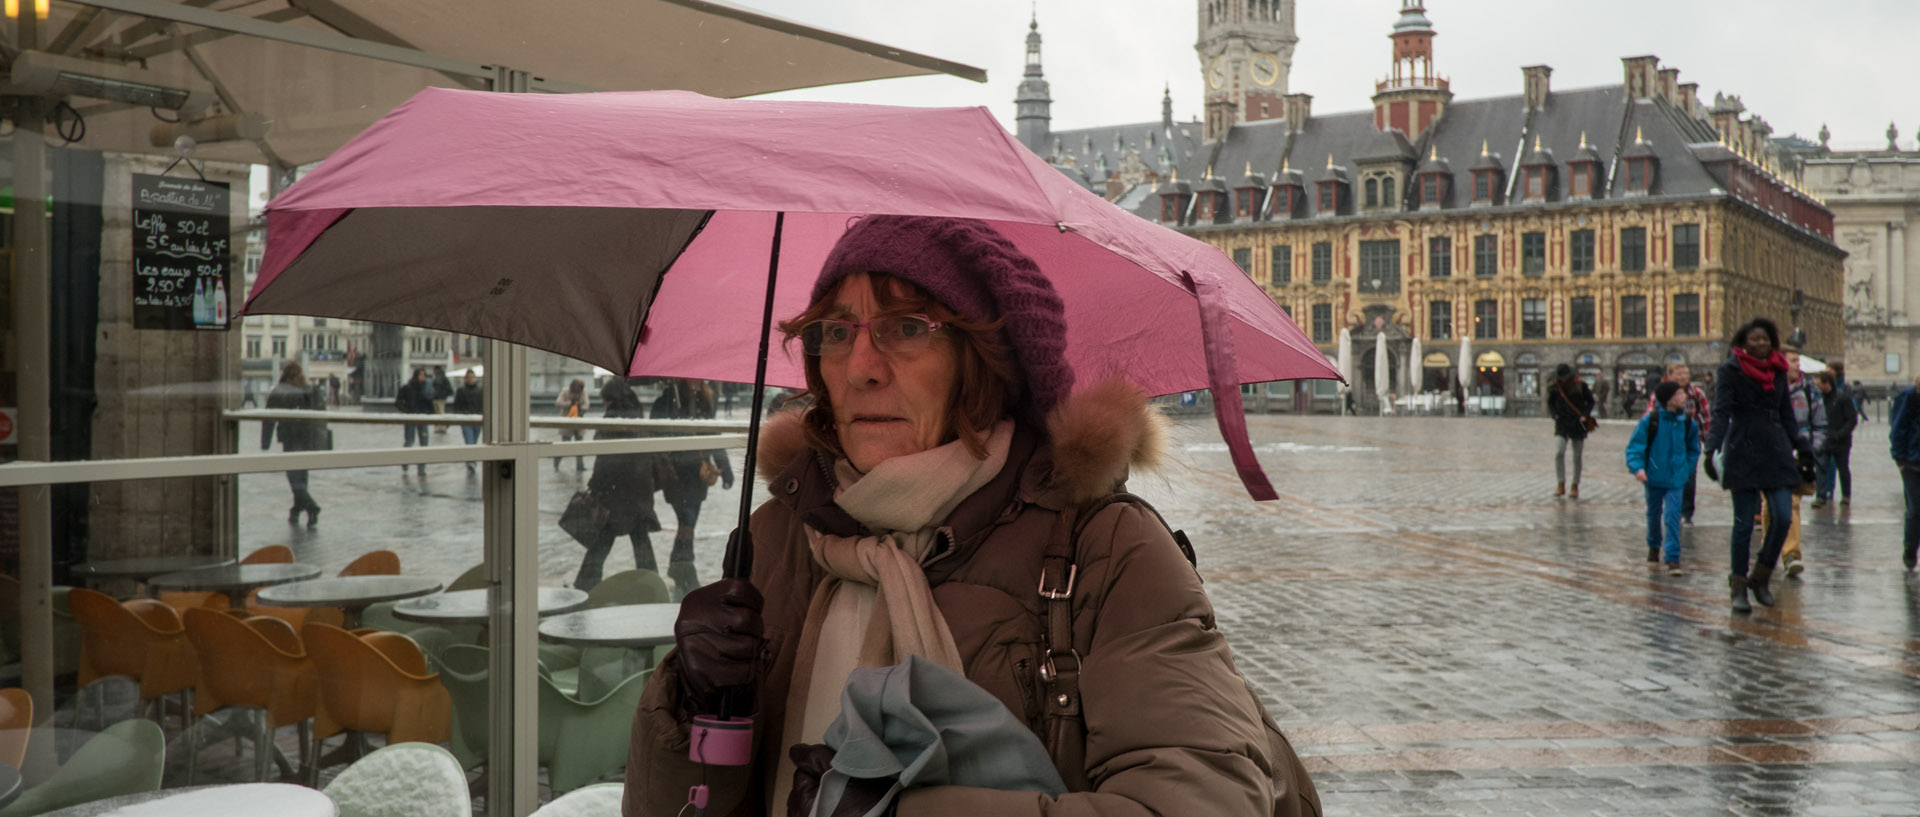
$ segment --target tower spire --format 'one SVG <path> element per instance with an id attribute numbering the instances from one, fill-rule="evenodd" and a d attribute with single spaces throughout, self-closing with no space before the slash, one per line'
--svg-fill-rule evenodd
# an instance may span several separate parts
<path id="1" fill-rule="evenodd" d="M 1020 142 L 1037 155 L 1048 151 L 1051 140 L 1050 129 L 1050 89 L 1043 73 L 1041 55 L 1042 37 L 1038 30 L 1036 2 L 1026 39 L 1026 60 L 1025 75 L 1016 93 L 1016 132 Z"/>

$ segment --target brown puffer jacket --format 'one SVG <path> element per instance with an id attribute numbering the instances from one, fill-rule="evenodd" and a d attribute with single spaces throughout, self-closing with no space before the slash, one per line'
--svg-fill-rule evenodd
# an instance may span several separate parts
<path id="1" fill-rule="evenodd" d="M 1071 792 L 1063 797 L 947 786 L 910 790 L 899 803 L 901 817 L 925 815 L 1268 815 L 1273 802 L 1268 745 L 1257 704 L 1237 671 L 1196 573 L 1151 510 L 1120 502 L 1089 518 L 1076 546 L 1078 575 L 1073 600 L 1074 641 L 1085 648 L 1079 684 L 1087 733 L 1084 763 L 1060 770 Z M 1004 472 L 959 506 L 925 566 L 935 601 L 950 626 L 970 680 L 990 691 L 1047 741 L 1041 665 L 1044 602 L 1037 592 L 1045 547 L 1058 511 L 1107 495 L 1123 484 L 1128 467 L 1157 461 L 1164 443 L 1163 421 L 1132 388 L 1103 385 L 1077 395 L 1051 417 L 1049 442 L 1024 429 L 1017 430 Z M 774 771 L 791 742 L 779 736 L 803 620 L 822 571 L 811 559 L 801 522 L 829 532 L 850 533 L 858 525 L 830 502 L 833 489 L 825 456 L 801 446 L 798 418 L 787 415 L 762 432 L 762 462 L 789 464 L 768 482 L 773 498 L 754 514 L 752 580 L 763 592 L 771 666 L 757 692 L 755 766 L 746 769 L 708 768 L 704 780 L 712 789 L 711 815 L 785 815 L 785 804 L 768 805 Z M 648 685 L 633 725 L 623 810 L 628 817 L 677 813 L 702 771 L 688 760 L 686 724 L 677 702 L 676 656 L 667 656 Z"/>

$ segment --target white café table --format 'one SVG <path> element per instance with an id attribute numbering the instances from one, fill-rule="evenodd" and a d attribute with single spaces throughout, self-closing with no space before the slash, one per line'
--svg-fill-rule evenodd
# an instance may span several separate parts
<path id="1" fill-rule="evenodd" d="M 434 624 L 458 623 L 469 624 L 485 624 L 489 618 L 486 588 L 438 593 L 398 602 L 393 608 L 394 617 L 404 620 Z M 545 616 L 570 612 L 584 607 L 588 599 L 587 592 L 571 588 L 538 587 L 538 615 Z"/>
<path id="2" fill-rule="evenodd" d="M 182 787 L 122 796 L 78 805 L 46 813 L 42 817 L 214 817 L 270 815 L 274 817 L 338 817 L 338 806 L 329 796 L 317 790 L 298 785 L 274 783 L 241 784 Z"/>

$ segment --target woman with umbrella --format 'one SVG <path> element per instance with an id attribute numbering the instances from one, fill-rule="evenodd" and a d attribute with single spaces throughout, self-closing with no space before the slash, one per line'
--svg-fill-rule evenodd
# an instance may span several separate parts
<path id="1" fill-rule="evenodd" d="M 1778 326 L 1766 318 L 1755 318 L 1734 331 L 1729 344 L 1734 351 L 1717 371 L 1709 435 L 1704 444 L 1708 477 L 1717 479 L 1732 495 L 1731 571 L 1729 577 L 1731 609 L 1738 614 L 1752 611 L 1747 593 L 1766 607 L 1775 604 L 1768 584 L 1792 522 L 1793 489 L 1805 482 L 1797 459 L 1810 471 L 1813 458 L 1812 443 L 1802 431 L 1791 405 L 1787 358 L 1780 352 Z M 1768 518 L 1761 549 L 1748 568 L 1752 527 L 1763 497 Z M 1712 454 L 1724 451 L 1724 462 L 1716 470 Z"/>
<path id="2" fill-rule="evenodd" d="M 1059 803 L 1086 813 L 1271 814 L 1277 797 L 1310 797 L 1310 789 L 1279 792 L 1270 775 L 1294 767 L 1265 735 L 1261 709 L 1236 670 L 1196 573 L 1155 512 L 1138 501 L 1115 501 L 1130 468 L 1157 464 L 1164 448 L 1164 423 L 1133 387 L 1114 381 L 1073 395 L 1061 299 L 1031 259 L 983 221 L 871 215 L 849 229 L 827 258 L 807 309 L 779 326 L 804 352 L 811 406 L 777 416 L 762 432 L 757 459 L 773 493 L 750 524 L 751 583 L 726 579 L 687 595 L 676 628 L 677 646 L 651 678 L 633 728 L 624 807 L 627 814 L 673 814 L 695 782 L 712 781 L 714 814 L 805 814 L 822 760 L 822 741 L 851 670 L 923 657 L 985 688 L 1045 744 L 1069 791 Z M 719 710 L 728 691 L 757 713 L 753 767 L 700 770 L 687 759 L 689 716 Z M 1054 798 L 1034 793 L 938 785 L 907 790 L 896 803 L 899 813 L 1043 814 Z"/>

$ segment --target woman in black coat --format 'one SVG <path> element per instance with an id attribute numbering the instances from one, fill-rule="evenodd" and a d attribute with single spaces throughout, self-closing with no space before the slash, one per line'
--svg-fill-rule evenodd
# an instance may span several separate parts
<path id="1" fill-rule="evenodd" d="M 701 585 L 694 567 L 694 534 L 700 508 L 707 497 L 709 485 L 717 478 L 725 489 L 730 489 L 735 479 L 725 450 L 714 449 L 701 451 L 681 451 L 665 455 L 674 475 L 671 482 L 662 486 L 661 493 L 673 509 L 677 524 L 668 573 L 674 584 L 672 597 L 676 601 Z M 662 381 L 663 389 L 651 408 L 651 419 L 712 419 L 715 415 L 714 389 L 702 380 L 676 378 Z"/>
<path id="2" fill-rule="evenodd" d="M 586 552 L 573 584 L 577 589 L 590 590 L 601 581 L 604 563 L 618 536 L 627 535 L 631 538 L 636 568 L 658 571 L 649 533 L 662 529 L 654 508 L 653 495 L 657 486 L 654 466 L 657 456 L 649 454 L 614 454 L 597 456 L 586 490 L 607 510 L 607 522 L 590 541 L 583 542 Z M 602 392 L 606 418 L 642 418 L 644 414 L 640 399 L 622 378 L 610 378 Z M 640 437 L 641 432 L 602 430 L 595 433 L 595 440 Z"/>
<path id="3" fill-rule="evenodd" d="M 1584 442 L 1588 434 L 1584 419 L 1591 416 L 1596 402 L 1593 394 L 1584 381 L 1576 376 L 1571 366 L 1563 363 L 1556 367 L 1546 398 L 1550 415 L 1554 419 L 1555 434 L 1558 439 L 1555 460 L 1558 481 L 1554 496 L 1568 495 L 1568 483 L 1566 478 L 1565 455 L 1570 444 L 1573 450 L 1571 498 L 1578 499 Z"/>
<path id="4" fill-rule="evenodd" d="M 1732 494 L 1733 516 L 1729 585 L 1733 612 L 1751 612 L 1748 591 L 1763 605 L 1775 604 L 1768 584 L 1791 524 L 1792 489 L 1804 483 L 1800 461 L 1811 464 L 1813 454 L 1809 440 L 1801 432 L 1790 402 L 1786 359 L 1778 350 L 1779 329 L 1771 320 L 1756 318 L 1737 329 L 1730 341 L 1733 352 L 1717 370 L 1709 436 L 1703 447 L 1708 460 L 1708 473 Z M 1755 516 L 1763 499 L 1769 519 L 1762 547 L 1749 572 L 1749 545 Z M 1723 461 L 1716 475 L 1711 456 L 1724 450 Z"/>
<path id="5" fill-rule="evenodd" d="M 324 410 L 324 404 L 309 386 L 299 362 L 290 362 L 284 367 L 280 380 L 268 394 L 265 407 L 269 409 L 298 410 Z M 311 422 L 289 421 L 270 421 L 263 422 L 261 447 L 266 450 L 277 437 L 285 452 L 321 450 L 327 447 L 320 441 L 327 433 L 323 424 Z M 285 473 L 294 500 L 288 518 L 289 524 L 297 524 L 298 516 L 304 511 L 307 515 L 307 527 L 314 527 L 321 508 L 309 492 L 309 475 L 307 470 L 293 470 Z"/>

